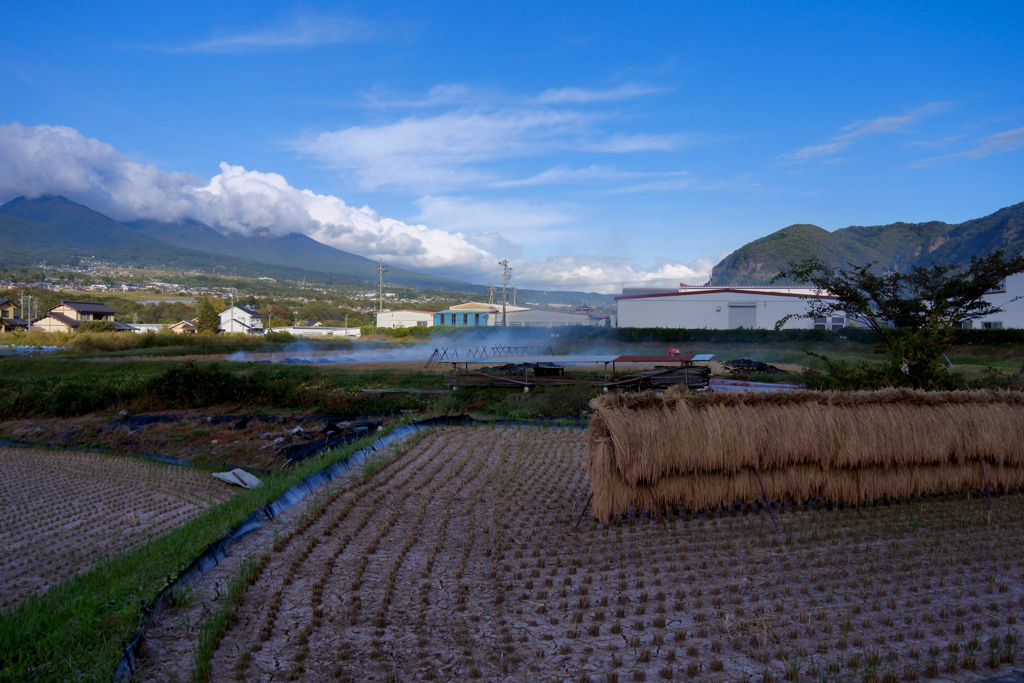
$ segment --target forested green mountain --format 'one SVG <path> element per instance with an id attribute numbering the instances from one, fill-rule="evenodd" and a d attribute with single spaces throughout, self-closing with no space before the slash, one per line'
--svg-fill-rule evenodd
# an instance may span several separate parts
<path id="1" fill-rule="evenodd" d="M 20 265 L 45 261 L 52 263 L 69 263 L 81 257 L 96 257 L 128 265 L 228 273 L 251 277 L 268 276 L 277 279 L 314 279 L 341 284 L 354 284 L 377 281 L 377 262 L 324 245 L 302 234 L 276 236 L 268 233 L 255 235 L 223 234 L 201 222 L 190 220 L 174 223 L 147 221 L 122 224 L 87 207 L 58 196 L 47 196 L 34 199 L 16 198 L 0 206 L 0 245 L 7 263 Z M 386 280 L 392 284 L 439 289 L 467 291 L 481 289 L 469 283 L 389 266 Z"/>
<path id="2" fill-rule="evenodd" d="M 937 221 L 916 224 L 900 223 L 878 226 L 853 226 L 829 232 L 817 226 L 804 224 L 793 225 L 747 244 L 731 254 L 714 267 L 709 284 L 718 286 L 735 285 L 765 285 L 790 263 L 807 258 L 817 258 L 838 267 L 876 262 L 884 269 L 905 269 L 913 265 L 944 264 L 949 263 L 968 264 L 972 255 L 982 255 L 1001 247 L 1012 253 L 1024 251 L 1024 202 L 1003 209 L 986 217 L 952 225 Z"/>

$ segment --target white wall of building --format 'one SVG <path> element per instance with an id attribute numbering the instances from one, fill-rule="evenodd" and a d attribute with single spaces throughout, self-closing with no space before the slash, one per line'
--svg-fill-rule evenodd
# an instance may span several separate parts
<path id="1" fill-rule="evenodd" d="M 684 287 L 677 292 L 649 293 L 630 295 L 627 289 L 624 296 L 617 297 L 619 327 L 633 327 L 697 329 L 733 329 L 739 327 L 773 329 L 778 321 L 789 315 L 806 313 L 808 304 L 800 295 L 815 293 L 801 288 L 704 288 Z M 816 325 L 814 320 L 803 318 L 790 318 L 782 329 L 813 329 Z M 817 326 L 840 327 L 846 322 L 840 315 L 837 321 L 818 321 Z"/>
<path id="2" fill-rule="evenodd" d="M 546 327 L 569 326 L 609 326 L 609 318 L 601 317 L 590 317 L 589 315 L 571 312 L 542 309 L 527 309 L 507 312 L 506 317 L 509 327 Z M 496 324 L 500 324 L 500 313 L 498 313 Z"/>
<path id="3" fill-rule="evenodd" d="M 1004 309 L 999 313 L 993 314 L 972 322 L 972 328 L 979 329 L 988 327 L 1008 329 L 1013 328 L 1024 328 L 1024 298 L 1013 301 L 1018 297 L 1024 297 L 1024 273 L 1006 277 L 1004 291 L 994 292 L 986 295 L 984 299 L 993 305 Z"/>
<path id="4" fill-rule="evenodd" d="M 220 323 L 219 328 L 223 333 L 263 334 L 262 316 L 254 311 L 240 306 L 233 306 L 219 313 Z"/>
<path id="5" fill-rule="evenodd" d="M 157 333 L 165 330 L 171 325 L 167 324 L 159 324 L 133 323 L 134 330 L 133 331 L 137 333 Z"/>
<path id="6" fill-rule="evenodd" d="M 388 328 L 392 329 L 410 327 L 429 327 L 433 325 L 434 316 L 434 312 L 430 311 L 406 310 L 398 310 L 394 311 L 385 311 L 376 314 L 377 323 L 377 327 Z"/>
<path id="7" fill-rule="evenodd" d="M 359 327 L 311 327 L 289 326 L 287 327 L 274 327 L 268 332 L 286 332 L 298 337 L 337 337 L 354 339 L 361 337 L 361 331 Z"/>

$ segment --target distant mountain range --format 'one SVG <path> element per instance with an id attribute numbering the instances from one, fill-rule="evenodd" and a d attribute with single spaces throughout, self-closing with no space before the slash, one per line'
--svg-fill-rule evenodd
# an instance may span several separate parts
<path id="1" fill-rule="evenodd" d="M 222 233 L 198 221 L 190 220 L 174 223 L 147 221 L 120 223 L 87 207 L 60 196 L 46 196 L 35 199 L 16 198 L 0 206 L 0 248 L 6 263 L 25 265 L 45 261 L 56 264 L 73 262 L 82 257 L 94 257 L 126 264 L 252 277 L 262 276 L 294 280 L 311 279 L 342 284 L 377 283 L 378 264 L 366 258 L 325 245 L 299 233 L 278 236 L 267 233 L 248 236 L 237 233 Z M 460 281 L 389 266 L 386 277 L 387 284 L 436 289 L 479 291 L 479 286 Z"/>
<path id="2" fill-rule="evenodd" d="M 792 225 L 745 245 L 714 266 L 709 284 L 715 286 L 740 285 L 763 285 L 792 262 L 814 257 L 838 267 L 847 268 L 849 264 L 864 265 L 877 261 L 882 268 L 901 270 L 917 265 L 942 264 L 968 264 L 972 255 L 984 255 L 1000 247 L 1013 254 L 1024 251 L 1024 202 L 1000 210 L 988 216 L 953 225 L 937 221 L 916 224 L 900 223 L 871 227 L 853 226 L 830 232 L 811 224 Z"/>

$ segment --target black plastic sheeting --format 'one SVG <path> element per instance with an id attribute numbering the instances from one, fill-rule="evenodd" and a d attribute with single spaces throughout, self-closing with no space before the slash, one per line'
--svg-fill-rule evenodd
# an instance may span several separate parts
<path id="1" fill-rule="evenodd" d="M 353 424 L 353 432 L 333 437 L 305 442 L 294 443 L 282 447 L 276 452 L 281 457 L 296 462 L 300 462 L 310 458 L 324 451 L 339 447 L 368 436 L 382 426 L 382 422 L 378 420 L 365 420 Z"/>
<path id="2" fill-rule="evenodd" d="M 297 504 L 320 486 L 332 481 L 359 464 L 375 453 L 404 438 L 429 428 L 439 426 L 486 426 L 520 428 L 586 429 L 589 423 L 585 421 L 561 422 L 542 420 L 480 420 L 467 415 L 457 415 L 425 419 L 402 426 L 345 459 L 309 475 L 288 489 L 272 502 L 261 507 L 246 517 L 219 540 L 213 543 L 158 594 L 153 602 L 143 607 L 137 635 L 128 643 L 113 675 L 114 682 L 126 681 L 134 672 L 136 650 L 156 611 L 166 605 L 174 594 L 194 585 L 204 574 L 219 565 L 227 556 L 227 551 L 249 534 Z"/>

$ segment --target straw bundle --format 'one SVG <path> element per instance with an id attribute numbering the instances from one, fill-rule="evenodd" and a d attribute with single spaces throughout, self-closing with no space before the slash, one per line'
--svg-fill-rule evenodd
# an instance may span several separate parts
<path id="1" fill-rule="evenodd" d="M 689 396 L 682 387 L 662 393 L 610 394 L 594 400 L 586 467 L 591 483 L 594 514 L 602 520 L 636 506 L 652 510 L 680 504 L 692 510 L 763 498 L 756 474 L 760 473 L 769 499 L 822 499 L 851 503 L 971 488 L 1003 490 L 1024 486 L 1024 394 L 1007 392 L 926 392 L 894 389 L 851 393 L 801 391 L 764 393 L 742 392 Z"/>

